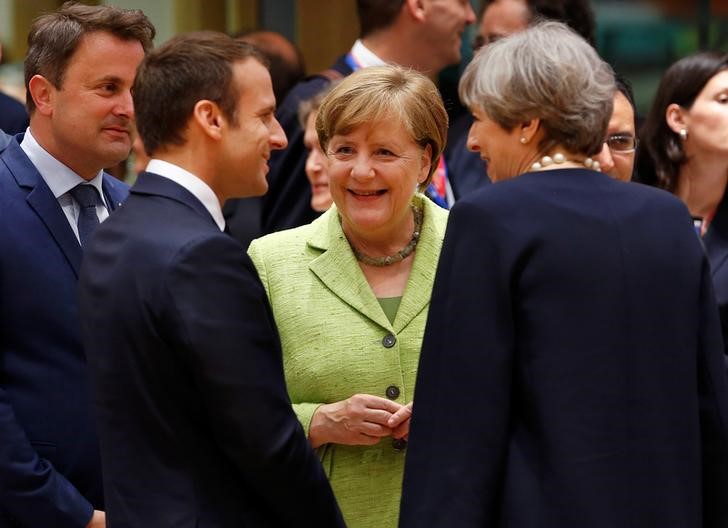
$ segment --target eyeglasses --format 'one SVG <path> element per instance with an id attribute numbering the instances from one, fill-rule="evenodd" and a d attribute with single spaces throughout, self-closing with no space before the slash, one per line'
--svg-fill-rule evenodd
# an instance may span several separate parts
<path id="1" fill-rule="evenodd" d="M 605 141 L 609 149 L 614 152 L 629 153 L 635 151 L 640 141 L 635 136 L 629 135 L 610 135 Z"/>

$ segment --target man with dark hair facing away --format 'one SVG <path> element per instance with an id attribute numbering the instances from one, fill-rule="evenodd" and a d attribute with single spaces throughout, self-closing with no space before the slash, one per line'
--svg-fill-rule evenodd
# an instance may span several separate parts
<path id="1" fill-rule="evenodd" d="M 264 289 L 244 248 L 226 233 L 221 207 L 228 198 L 259 195 L 266 191 L 267 161 L 272 150 L 286 148 L 286 138 L 274 115 L 275 100 L 264 59 L 254 47 L 219 33 L 206 32 L 177 36 L 150 54 L 140 66 L 133 88 L 138 130 L 152 159 L 131 190 L 125 206 L 97 230 L 87 252 L 81 272 L 80 293 L 83 332 L 92 378 L 92 396 L 98 415 L 109 524 L 126 527 L 233 527 L 344 526 L 326 477 L 295 416 L 285 388 L 280 344 Z"/>

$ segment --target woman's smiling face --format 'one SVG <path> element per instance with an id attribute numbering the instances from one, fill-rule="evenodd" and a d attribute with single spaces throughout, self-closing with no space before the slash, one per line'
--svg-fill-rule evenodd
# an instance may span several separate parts
<path id="1" fill-rule="evenodd" d="M 431 156 L 429 147 L 424 149 L 414 141 L 399 119 L 391 117 L 362 125 L 345 134 L 334 134 L 328 146 L 330 189 L 334 201 L 341 215 L 344 230 L 365 238 L 372 236 L 380 238 L 389 234 L 395 237 L 400 229 L 407 229 L 411 200 L 418 184 L 425 181 L 429 172 Z"/>

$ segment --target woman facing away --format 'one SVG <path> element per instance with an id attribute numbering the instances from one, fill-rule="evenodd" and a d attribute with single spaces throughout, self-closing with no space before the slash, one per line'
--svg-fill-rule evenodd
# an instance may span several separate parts
<path id="1" fill-rule="evenodd" d="M 460 94 L 475 117 L 467 145 L 487 159 L 494 185 L 461 199 L 452 209 L 435 282 L 418 372 L 402 500 L 400 527 L 594 528 L 599 527 L 724 528 L 728 525 L 728 396 L 717 310 L 711 289 L 709 267 L 684 204 L 667 193 L 643 185 L 627 184 L 595 170 L 591 157 L 601 151 L 612 109 L 615 86 L 611 69 L 583 39 L 559 23 L 548 22 L 490 44 L 476 55 L 461 79 Z"/>
<path id="2" fill-rule="evenodd" d="M 448 123 L 443 103 L 435 85 L 421 74 L 395 66 L 364 68 L 347 77 L 324 98 L 315 121 L 321 148 L 328 158 L 329 186 L 334 205 L 311 224 L 254 240 L 248 250 L 268 295 L 281 337 L 287 385 L 292 402 L 311 444 L 317 449 L 349 527 L 395 527 L 398 519 L 402 477 L 417 366 L 435 271 L 448 214 L 418 191 L 428 186 L 444 147 Z"/>

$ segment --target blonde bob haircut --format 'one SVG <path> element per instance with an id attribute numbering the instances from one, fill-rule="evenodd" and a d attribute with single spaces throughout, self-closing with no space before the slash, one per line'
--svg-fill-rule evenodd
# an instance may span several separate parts
<path id="1" fill-rule="evenodd" d="M 341 81 L 322 101 L 316 120 L 316 129 L 322 149 L 328 154 L 328 145 L 334 135 L 347 134 L 364 124 L 395 120 L 402 124 L 414 142 L 424 149 L 429 145 L 432 152 L 432 159 L 428 177 L 419 187 L 421 191 L 428 186 L 445 146 L 448 127 L 448 117 L 438 90 L 431 80 L 417 72 L 394 65 L 386 65 L 358 70 Z"/>
<path id="2" fill-rule="evenodd" d="M 571 152 L 592 156 L 601 151 L 613 107 L 613 97 L 616 89 L 613 71 L 587 42 L 564 24 L 552 21 L 539 23 L 522 32 L 510 36 L 483 47 L 466 69 L 459 84 L 460 99 L 470 108 L 479 108 L 506 131 L 511 131 L 517 125 L 539 118 L 545 133 L 539 147 L 543 154 L 559 144 Z"/>

